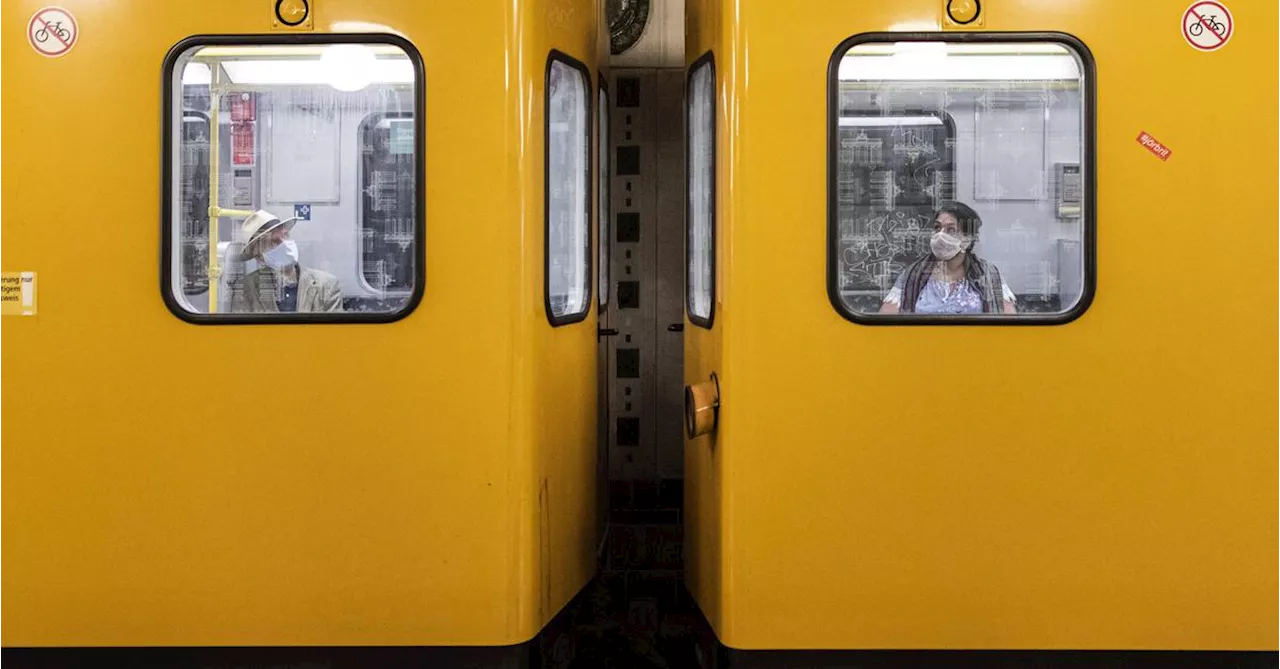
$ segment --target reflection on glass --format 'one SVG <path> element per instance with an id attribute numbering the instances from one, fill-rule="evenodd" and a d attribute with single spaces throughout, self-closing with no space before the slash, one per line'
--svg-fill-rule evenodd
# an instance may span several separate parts
<path id="1" fill-rule="evenodd" d="M 179 307 L 194 314 L 228 315 L 339 312 L 396 312 L 403 309 L 416 284 L 415 258 L 422 252 L 417 233 L 416 182 L 417 148 L 413 124 L 416 72 L 407 54 L 396 46 L 367 44 L 299 45 L 209 45 L 193 47 L 179 56 L 174 69 L 171 230 L 172 294 Z"/>
<path id="2" fill-rule="evenodd" d="M 689 134 L 688 161 L 688 304 L 690 318 L 705 325 L 711 319 L 713 295 L 713 227 L 714 184 L 713 180 L 715 111 L 714 104 L 714 66 L 710 60 L 697 66 L 690 76 L 688 98 L 688 130 Z"/>
<path id="3" fill-rule="evenodd" d="M 835 130 L 835 204 L 839 230 L 833 241 L 838 295 L 845 308 L 854 313 L 957 315 L 1069 312 L 1078 302 L 1083 289 L 1085 212 L 1082 201 L 1089 175 L 1084 172 L 1084 77 L 1080 59 L 1069 47 L 1054 43 L 987 43 L 898 42 L 854 45 L 839 64 L 838 118 Z"/>
<path id="4" fill-rule="evenodd" d="M 547 279 L 549 308 L 554 318 L 569 317 L 586 312 L 589 284 L 588 270 L 589 260 L 588 186 L 589 169 L 588 82 L 584 73 L 559 60 L 552 60 L 549 65 L 548 82 L 548 97 L 547 236 Z"/>
<path id="5" fill-rule="evenodd" d="M 415 166 L 414 157 L 415 124 L 411 113 L 403 112 L 373 113 L 362 122 L 360 137 L 362 158 L 360 188 L 362 205 L 360 233 L 362 277 L 367 287 L 378 292 L 406 294 L 412 291 L 415 279 L 414 242 L 414 217 L 405 214 L 413 211 Z"/>

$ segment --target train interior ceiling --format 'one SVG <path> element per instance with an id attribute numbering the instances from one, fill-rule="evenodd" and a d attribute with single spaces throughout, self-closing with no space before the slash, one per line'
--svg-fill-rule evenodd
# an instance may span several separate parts
<path id="1" fill-rule="evenodd" d="M 372 80 L 347 90 L 332 78 L 334 50 L 313 46 L 204 46 L 180 55 L 171 85 L 182 94 L 172 120 L 174 212 L 172 291 L 183 309 L 198 316 L 234 312 L 245 291 L 244 278 L 270 259 L 245 249 L 238 218 L 210 216 L 211 201 L 228 212 L 264 209 L 286 219 L 303 265 L 333 275 L 341 295 L 330 309 L 388 313 L 401 311 L 416 287 L 414 145 L 414 67 L 408 55 L 393 45 L 360 46 L 335 65 Z M 839 297 L 851 311 L 876 311 L 910 261 L 927 252 L 933 213 L 945 200 L 969 201 L 984 221 L 977 240 L 982 255 L 1000 268 L 1020 312 L 1064 312 L 1080 301 L 1083 282 L 1080 168 L 1083 138 L 1081 64 L 1070 50 L 1052 45 L 1001 52 L 999 46 L 970 49 L 938 44 L 908 54 L 887 52 L 882 44 L 851 48 L 839 68 L 838 129 L 835 148 Z M 698 613 L 682 585 L 683 337 L 685 298 L 685 69 L 683 1 L 654 2 L 643 30 L 614 26 L 609 78 L 599 95 L 600 124 L 609 134 L 599 160 L 609 171 L 599 199 L 610 206 L 601 224 L 600 344 L 599 451 L 607 467 L 606 522 L 597 577 L 573 604 L 568 618 L 589 621 L 544 641 L 552 649 L 566 633 L 574 639 L 579 657 L 624 653 L 651 655 L 673 667 L 691 650 Z M 944 72 L 947 57 L 970 57 L 974 64 L 951 76 L 920 77 L 921 68 Z"/>

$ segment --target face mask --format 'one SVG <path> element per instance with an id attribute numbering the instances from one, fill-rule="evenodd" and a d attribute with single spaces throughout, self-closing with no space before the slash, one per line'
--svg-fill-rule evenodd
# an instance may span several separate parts
<path id="1" fill-rule="evenodd" d="M 276 270 L 279 270 L 297 263 L 298 259 L 298 251 L 296 243 L 291 240 L 286 240 L 275 247 L 267 251 L 263 255 L 263 259 L 266 265 Z"/>
<path id="2" fill-rule="evenodd" d="M 933 234 L 931 238 L 930 245 L 933 254 L 940 260 L 949 260 L 956 256 L 961 250 L 962 243 L 961 239 L 949 233 L 940 231 Z"/>

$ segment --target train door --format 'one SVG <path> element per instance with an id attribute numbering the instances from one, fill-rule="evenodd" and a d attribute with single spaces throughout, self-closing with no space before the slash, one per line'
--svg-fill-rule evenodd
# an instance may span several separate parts
<path id="1" fill-rule="evenodd" d="M 594 569 L 594 396 L 590 169 L 598 0 L 519 0 L 503 3 L 352 2 L 65 2 L 59 9 L 23 0 L 1 3 L 0 25 L 31 36 L 3 42 L 3 184 L 6 281 L 31 277 L 31 310 L 4 317 L 3 485 L 3 661 L 18 666 L 527 666 L 534 641 L 589 579 Z"/>
<path id="2" fill-rule="evenodd" d="M 1276 7 L 1238 0 L 1176 4 L 974 2 L 919 0 L 881 3 L 690 0 L 686 14 L 691 140 L 707 117 L 715 156 L 705 176 L 690 162 L 690 242 L 697 241 L 699 203 L 711 202 L 709 328 L 690 326 L 685 364 L 690 384 L 719 381 L 718 427 L 686 443 L 688 580 L 732 665 L 853 667 L 884 663 L 1003 666 L 1130 663 L 1102 652 L 1145 650 L 1206 651 L 1176 663 L 1250 665 L 1275 663 L 1276 498 L 1275 310 L 1247 286 L 1269 285 L 1275 267 L 1240 261 L 1242 247 L 1217 222 L 1249 219 L 1258 208 L 1242 195 L 1209 202 L 1187 193 L 1274 193 L 1275 165 L 1256 148 L 1276 140 L 1275 91 L 1267 73 L 1243 71 L 1277 46 L 1274 30 L 1245 33 L 1245 24 L 1275 25 Z M 890 657 L 870 649 L 992 651 L 1003 655 Z M 1231 282 L 1204 280 L 1180 267 L 1230 268 Z M 1269 226 L 1248 235 L 1266 248 L 1277 239 Z M 1181 83 L 1221 81 L 1212 97 Z M 712 64 L 705 96 L 695 84 L 704 64 Z M 1217 651 L 1268 651 L 1223 658 Z"/>

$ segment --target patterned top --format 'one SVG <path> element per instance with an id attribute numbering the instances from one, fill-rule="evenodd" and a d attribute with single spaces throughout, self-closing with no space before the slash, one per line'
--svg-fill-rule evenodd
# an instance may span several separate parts
<path id="1" fill-rule="evenodd" d="M 970 281 L 946 282 L 930 277 L 921 291 L 915 306 L 915 312 L 922 314 L 974 314 L 983 312 L 981 297 Z M 903 272 L 898 278 L 894 286 L 884 298 L 884 303 L 900 305 L 906 280 L 907 273 Z M 1001 280 L 1003 300 L 1016 303 L 1016 297 L 1007 283 Z"/>
<path id="2" fill-rule="evenodd" d="M 280 286 L 279 297 L 277 300 L 277 306 L 280 312 L 295 312 L 297 309 L 298 283 L 288 283 Z"/>

